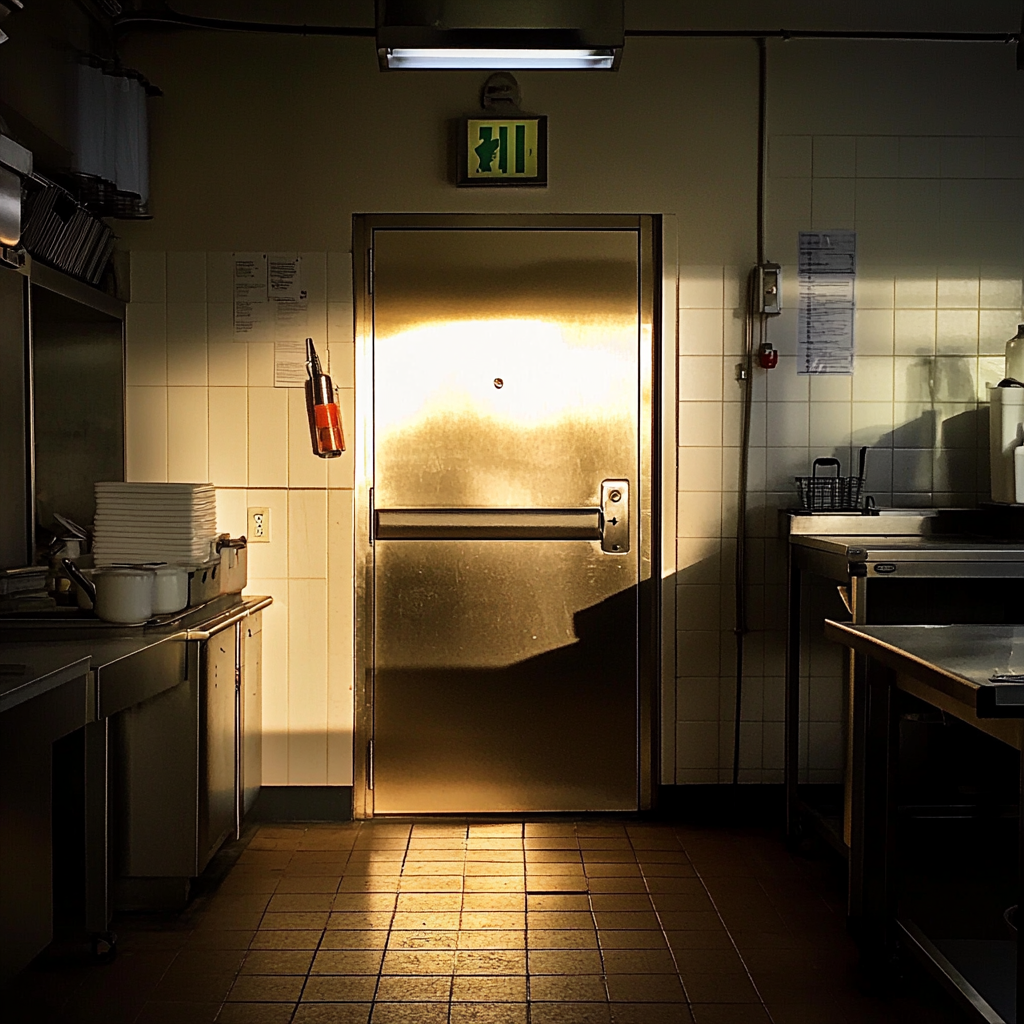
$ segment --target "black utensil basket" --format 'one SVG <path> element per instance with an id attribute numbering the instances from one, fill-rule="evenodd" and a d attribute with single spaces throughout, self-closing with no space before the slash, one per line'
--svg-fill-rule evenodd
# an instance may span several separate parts
<path id="1" fill-rule="evenodd" d="M 802 509 L 813 511 L 855 511 L 859 510 L 864 476 L 841 476 L 841 464 L 838 459 L 830 457 L 821 457 L 813 460 L 811 476 L 799 476 L 795 478 L 800 502 Z M 819 469 L 834 469 L 835 474 L 831 476 L 818 475 Z"/>

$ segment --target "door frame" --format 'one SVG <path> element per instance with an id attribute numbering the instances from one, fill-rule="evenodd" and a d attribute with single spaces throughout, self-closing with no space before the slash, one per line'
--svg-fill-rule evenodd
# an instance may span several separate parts
<path id="1" fill-rule="evenodd" d="M 372 768 L 374 635 L 374 555 L 371 538 L 373 471 L 373 336 L 372 249 L 375 230 L 428 230 L 461 229 L 638 231 L 640 277 L 639 300 L 640 335 L 639 510 L 638 751 L 638 806 L 642 811 L 652 807 L 654 787 L 658 782 L 660 679 L 663 660 L 661 590 L 663 479 L 661 468 L 662 431 L 656 426 L 662 419 L 661 401 L 663 296 L 661 218 L 653 215 L 354 214 L 353 218 L 353 265 L 355 340 L 354 629 L 353 818 L 374 817 Z M 674 381 L 675 367 L 666 367 Z"/>

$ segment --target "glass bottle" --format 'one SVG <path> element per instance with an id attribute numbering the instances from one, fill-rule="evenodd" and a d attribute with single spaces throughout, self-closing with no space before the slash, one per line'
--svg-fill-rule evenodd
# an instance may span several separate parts
<path id="1" fill-rule="evenodd" d="M 1024 324 L 1020 324 L 1016 335 L 1006 343 L 1005 352 L 1005 359 L 1004 378 L 1011 378 L 1024 384 Z"/>

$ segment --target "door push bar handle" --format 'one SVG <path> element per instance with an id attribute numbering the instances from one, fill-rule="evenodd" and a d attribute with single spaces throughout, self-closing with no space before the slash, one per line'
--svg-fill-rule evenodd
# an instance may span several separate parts
<path id="1" fill-rule="evenodd" d="M 377 540 L 577 540 L 600 541 L 604 553 L 623 554 L 629 552 L 629 482 L 625 480 L 605 480 L 601 486 L 601 505 L 597 508 L 501 509 L 376 509 L 372 511 L 373 538 Z"/>
<path id="2" fill-rule="evenodd" d="M 573 509 L 377 509 L 375 515 L 375 538 L 383 540 L 598 540 L 601 535 L 600 510 L 596 508 Z"/>

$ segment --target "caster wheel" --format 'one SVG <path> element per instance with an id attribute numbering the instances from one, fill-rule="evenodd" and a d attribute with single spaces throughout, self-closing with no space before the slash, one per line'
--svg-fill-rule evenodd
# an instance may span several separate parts
<path id="1" fill-rule="evenodd" d="M 95 962 L 103 964 L 109 963 L 115 958 L 117 950 L 117 935 L 111 932 L 105 932 L 93 936 L 91 943 L 92 958 Z"/>

